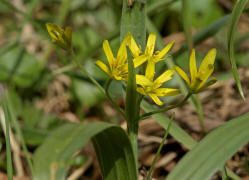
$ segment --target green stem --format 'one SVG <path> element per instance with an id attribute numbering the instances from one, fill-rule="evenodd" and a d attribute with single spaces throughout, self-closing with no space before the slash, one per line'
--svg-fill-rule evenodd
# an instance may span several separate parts
<path id="1" fill-rule="evenodd" d="M 105 89 L 87 72 L 75 55 L 74 51 L 71 48 L 71 53 L 73 57 L 73 60 L 83 73 L 85 73 L 90 80 L 91 80 L 93 84 L 95 84 L 102 93 L 107 96 L 107 98 L 118 112 L 120 112 L 123 117 L 126 118 L 125 112 L 114 102 L 109 93 L 108 90 L 111 83 L 111 80 L 109 80 L 107 84 L 107 88 Z"/>
<path id="2" fill-rule="evenodd" d="M 169 107 L 163 108 L 149 112 L 144 114 L 140 116 L 139 120 L 143 120 L 154 114 L 155 114 L 167 111 L 175 108 L 180 106 L 184 104 L 192 94 L 190 93 L 188 93 L 184 99 L 178 103 Z"/>
<path id="3" fill-rule="evenodd" d="M 87 76 L 92 82 L 92 83 L 96 85 L 103 94 L 105 94 L 105 89 L 91 76 L 85 69 L 81 63 L 75 55 L 74 51 L 73 50 L 72 48 L 71 51 L 70 50 L 72 57 L 73 55 L 73 60 L 83 73 L 85 73 Z"/>
<path id="4" fill-rule="evenodd" d="M 52 76 L 56 76 L 56 75 L 71 71 L 76 67 L 76 64 L 71 64 L 64 66 L 55 70 L 52 72 Z"/>
<path id="5" fill-rule="evenodd" d="M 201 102 L 198 97 L 195 98 L 197 109 L 197 113 L 199 117 L 199 121 L 202 133 L 205 134 L 206 132 L 206 130 L 204 124 L 203 111 L 202 107 Z"/>
<path id="6" fill-rule="evenodd" d="M 8 108 L 6 102 L 6 98 L 4 98 L 3 101 L 3 106 L 5 117 L 5 124 L 6 132 L 5 136 L 6 144 L 7 162 L 7 168 L 8 180 L 12 180 L 13 176 L 12 160 L 11 153 L 10 139 L 9 130 L 10 126 L 9 125 L 9 119 Z"/>
<path id="7" fill-rule="evenodd" d="M 117 104 L 111 97 L 108 90 L 109 90 L 110 85 L 113 79 L 109 79 L 107 83 L 106 90 L 105 88 L 106 95 L 109 100 L 116 110 L 125 118 L 126 118 L 125 112 L 120 108 Z"/>
<path id="8" fill-rule="evenodd" d="M 20 127 L 16 118 L 16 116 L 12 105 L 11 102 L 10 103 L 8 96 L 7 98 L 7 105 L 10 113 L 11 121 L 12 121 L 16 132 L 19 138 L 22 148 L 24 152 L 25 157 L 27 161 L 28 165 L 29 168 L 32 176 L 34 175 L 33 164 L 31 160 L 30 155 L 27 148 L 22 132 L 21 128 Z"/>
<path id="9" fill-rule="evenodd" d="M 163 146 L 169 133 L 170 128 L 175 115 L 175 113 L 173 113 L 170 119 L 170 121 L 165 133 L 165 134 L 159 147 L 154 158 L 152 162 L 152 164 L 149 170 L 146 180 L 150 180 L 151 174 L 153 169 L 158 157 L 159 156 Z"/>
<path id="10" fill-rule="evenodd" d="M 222 180 L 229 180 L 226 168 L 226 166 L 224 164 L 222 171 Z"/>

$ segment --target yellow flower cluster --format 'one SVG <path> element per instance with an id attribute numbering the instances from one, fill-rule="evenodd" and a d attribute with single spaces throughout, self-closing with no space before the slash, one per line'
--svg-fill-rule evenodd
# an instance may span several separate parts
<path id="1" fill-rule="evenodd" d="M 172 69 L 167 70 L 160 75 L 159 77 L 155 78 L 155 64 L 161 61 L 166 59 L 166 55 L 173 46 L 174 42 L 172 42 L 167 45 L 160 51 L 154 51 L 155 49 L 156 35 L 153 33 L 150 34 L 147 41 L 146 48 L 143 53 L 141 49 L 136 43 L 134 39 L 130 33 L 127 33 L 119 48 L 116 58 L 113 54 L 108 41 L 106 39 L 103 43 L 103 48 L 108 61 L 109 67 L 100 60 L 96 61 L 96 63 L 110 78 L 115 79 L 121 81 L 127 81 L 128 77 L 127 45 L 132 53 L 133 57 L 134 69 L 146 63 L 145 75 L 137 74 L 136 77 L 137 91 L 141 94 L 150 96 L 153 101 L 158 105 L 162 105 L 163 103 L 158 96 L 172 96 L 180 94 L 180 90 L 176 89 L 168 88 L 163 88 L 161 87 L 163 84 L 171 79 L 175 71 L 184 79 L 188 86 L 190 94 L 198 93 L 216 82 L 215 77 L 208 81 L 210 76 L 214 70 L 214 64 L 216 53 L 216 49 L 211 49 L 204 58 L 198 70 L 197 69 L 195 53 L 194 48 L 192 51 L 189 62 L 189 67 L 191 78 L 190 80 L 187 75 L 180 67 L 176 66 Z M 55 43 L 62 48 L 66 50 L 71 50 L 72 35 L 72 31 L 70 27 L 68 27 L 64 30 L 56 24 L 51 23 L 47 23 L 46 26 L 49 33 Z"/>
<path id="2" fill-rule="evenodd" d="M 176 66 L 172 69 L 167 70 L 155 79 L 155 64 L 158 62 L 166 59 L 165 57 L 168 52 L 171 48 L 175 42 L 172 42 L 167 45 L 160 51 L 154 51 L 155 47 L 156 37 L 155 33 L 151 33 L 148 38 L 146 48 L 143 53 L 141 49 L 136 43 L 134 39 L 130 33 L 128 33 L 122 42 L 117 54 L 117 57 L 114 57 L 113 53 L 107 40 L 103 41 L 103 48 L 107 58 L 109 65 L 109 67 L 99 60 L 95 62 L 102 70 L 106 72 L 109 77 L 114 79 L 123 81 L 127 81 L 128 73 L 127 51 L 126 47 L 127 45 L 132 53 L 133 57 L 134 68 L 136 68 L 145 63 L 146 63 L 145 75 L 137 74 L 136 77 L 137 91 L 141 94 L 150 96 L 153 101 L 158 105 L 162 105 L 163 103 L 158 96 L 173 96 L 181 93 L 179 89 L 165 88 L 160 87 L 166 82 L 171 79 L 175 71 L 185 80 L 189 88 L 189 93 L 193 94 L 201 91 L 216 82 L 216 79 L 214 78 L 206 82 L 212 73 L 214 69 L 214 62 L 216 54 L 216 50 L 214 49 L 210 50 L 202 62 L 198 72 L 197 70 L 195 54 L 195 49 L 191 53 L 189 66 L 191 77 L 191 83 L 187 75 L 180 67 Z"/>
<path id="3" fill-rule="evenodd" d="M 108 41 L 105 40 L 103 44 L 103 48 L 107 58 L 109 65 L 109 67 L 105 65 L 101 60 L 96 61 L 96 63 L 101 69 L 107 73 L 109 77 L 118 80 L 127 81 L 128 72 L 127 51 L 126 46 L 128 46 L 131 51 L 133 56 L 134 68 L 136 68 L 145 63 L 147 63 L 145 73 L 145 75 L 136 74 L 136 84 L 138 85 L 137 90 L 141 94 L 150 96 L 156 104 L 161 105 L 163 104 L 157 96 L 171 96 L 179 94 L 181 92 L 177 89 L 167 88 L 160 88 L 164 82 L 169 81 L 174 73 L 174 70 L 168 70 L 164 72 L 164 73 L 154 80 L 155 68 L 155 64 L 160 61 L 164 60 L 167 53 L 170 50 L 174 43 L 173 42 L 167 45 L 162 51 L 158 51 L 154 52 L 156 36 L 153 32 L 149 35 L 145 51 L 143 53 L 130 33 L 127 33 L 126 37 L 124 38 L 118 51 L 117 58 L 114 57 L 110 47 Z"/>

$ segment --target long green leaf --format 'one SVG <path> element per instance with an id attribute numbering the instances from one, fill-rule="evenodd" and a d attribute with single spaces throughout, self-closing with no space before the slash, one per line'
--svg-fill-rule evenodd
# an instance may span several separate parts
<path id="1" fill-rule="evenodd" d="M 125 131 L 119 127 L 108 123 L 98 122 L 94 123 L 74 124 L 68 124 L 64 125 L 52 133 L 36 151 L 34 155 L 34 180 L 59 180 L 66 179 L 66 175 L 69 164 L 68 163 L 73 154 L 84 146 L 89 140 L 93 138 L 94 146 L 95 146 L 103 176 L 103 179 L 110 180 L 133 180 L 137 176 L 136 171 L 136 165 L 131 144 Z M 126 174 L 126 176 L 122 175 Z"/>
<path id="2" fill-rule="evenodd" d="M 226 15 L 218 19 L 211 23 L 207 26 L 202 29 L 195 34 L 193 36 L 193 44 L 196 45 L 197 45 L 205 40 L 210 37 L 211 37 L 217 33 L 228 21 L 230 17 L 230 15 Z M 175 53 L 173 55 L 174 58 L 178 56 L 184 52 L 186 49 L 187 51 L 187 46 L 186 41 L 181 48 Z"/>
<path id="3" fill-rule="evenodd" d="M 140 101 L 140 95 L 136 91 L 136 74 L 132 58 L 131 53 L 128 53 L 128 80 L 126 90 L 126 96 L 125 107 L 127 126 L 129 136 L 134 150 L 134 154 L 137 160 L 137 141 L 138 125 Z M 145 3 L 141 1 L 132 1 L 129 5 L 127 0 L 123 0 L 123 4 L 121 22 L 120 36 L 121 42 L 128 32 L 130 32 L 134 38 L 136 42 L 144 49 L 146 37 L 145 22 Z"/>
<path id="4" fill-rule="evenodd" d="M 182 12 L 183 28 L 185 33 L 185 37 L 188 47 L 189 53 L 190 53 L 193 47 L 192 37 L 191 28 L 191 12 L 190 7 L 191 9 L 190 2 L 189 0 L 182 0 Z"/>
<path id="5" fill-rule="evenodd" d="M 121 21 L 120 34 L 121 41 L 124 38 L 128 31 L 129 32 L 133 35 L 133 36 L 137 43 L 143 48 L 144 48 L 146 39 L 145 18 L 145 3 L 142 1 L 135 1 L 131 0 L 132 4 L 133 5 L 129 6 L 127 4 L 127 0 L 123 0 L 123 5 Z"/>
<path id="6" fill-rule="evenodd" d="M 248 1 L 249 0 L 238 0 L 236 3 L 234 8 L 233 9 L 228 29 L 227 43 L 228 49 L 228 53 L 230 61 L 232 65 L 232 69 L 233 75 L 235 80 L 240 94 L 243 99 L 245 99 L 241 84 L 239 77 L 237 68 L 236 61 L 234 57 L 234 39 L 237 26 L 238 22 L 240 17 L 243 12 L 243 10 Z"/>
<path id="7" fill-rule="evenodd" d="M 175 123 L 173 121 L 171 128 L 169 132 L 171 136 L 172 136 L 180 143 L 184 146 L 189 149 L 193 149 L 198 142 L 195 140 L 188 134 L 179 126 Z M 158 124 L 160 124 L 166 130 L 170 122 L 170 119 L 166 116 L 160 113 L 161 114 L 156 114 L 152 116 Z M 150 105 L 144 101 L 142 103 L 142 108 L 145 112 L 149 112 L 154 110 L 154 108 Z M 227 170 L 228 176 L 235 180 L 240 180 L 240 178 L 230 170 L 228 168 Z"/>
<path id="8" fill-rule="evenodd" d="M 211 176 L 225 164 L 225 163 L 240 147 L 249 142 L 249 120 L 249 113 L 244 115 L 236 118 L 228 122 L 222 126 L 213 131 L 209 134 L 202 140 L 188 153 L 183 158 L 172 171 L 167 178 L 167 180 L 200 180 L 210 179 Z"/>

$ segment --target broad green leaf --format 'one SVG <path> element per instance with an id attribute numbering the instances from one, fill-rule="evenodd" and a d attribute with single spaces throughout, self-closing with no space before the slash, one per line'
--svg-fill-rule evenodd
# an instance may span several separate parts
<path id="1" fill-rule="evenodd" d="M 232 69 L 233 75 L 235 80 L 240 94 L 243 99 L 245 99 L 238 73 L 236 62 L 234 55 L 234 42 L 235 34 L 238 22 L 240 17 L 243 12 L 243 10 L 246 5 L 248 1 L 249 0 L 238 0 L 236 3 L 234 8 L 233 9 L 228 29 L 227 43 L 228 49 L 228 53 L 230 61 L 232 65 Z"/>
<path id="2" fill-rule="evenodd" d="M 145 2 L 139 1 L 131 1 L 133 4 L 129 7 L 128 8 L 127 1 L 128 0 L 123 0 L 123 5 L 121 21 L 121 25 L 120 32 L 121 40 L 124 38 L 128 31 L 129 32 L 131 33 L 138 44 L 141 45 L 142 49 L 144 49 L 145 45 L 146 38 L 145 19 Z"/>
<path id="3" fill-rule="evenodd" d="M 67 170 L 70 163 L 70 160 L 73 154 L 79 150 L 91 139 L 93 139 L 95 148 L 98 156 L 99 162 L 102 172 L 103 178 L 107 180 L 133 180 L 136 175 L 136 165 L 131 144 L 127 135 L 124 130 L 119 127 L 112 124 L 101 122 L 97 122 L 95 123 L 67 124 L 62 126 L 53 132 L 35 152 L 34 157 L 34 180 L 45 180 L 52 179 L 57 180 L 66 179 Z"/>
<path id="4" fill-rule="evenodd" d="M 221 168 L 225 163 L 240 147 L 249 142 L 249 120 L 249 114 L 246 114 L 231 120 L 220 127 L 216 129 L 210 133 L 195 146 L 191 151 L 186 154 L 169 175 L 166 180 L 200 180 L 210 179 L 213 174 Z"/>
<path id="5" fill-rule="evenodd" d="M 38 61 L 35 56 L 32 55 L 27 52 L 22 48 L 15 47 L 0 56 L 0 81 L 14 82 L 17 85 L 21 87 L 27 87 L 31 85 L 36 79 L 38 76 L 41 69 L 40 65 Z"/>
<path id="6" fill-rule="evenodd" d="M 137 171 L 135 163 L 135 159 L 132 153 L 133 153 L 131 145 L 129 139 L 128 141 L 128 137 L 122 129 L 116 127 L 115 132 L 113 128 L 110 128 L 98 134 L 93 138 L 93 142 L 99 162 L 104 179 L 111 180 L 136 180 L 137 178 Z M 113 168 L 114 164 L 116 169 L 114 171 Z"/>
<path id="7" fill-rule="evenodd" d="M 104 99 L 104 95 L 102 93 L 96 86 L 89 82 L 80 80 L 81 79 L 72 78 L 72 87 L 73 93 L 75 97 L 80 103 L 81 104 L 85 106 L 89 107 L 93 106 L 97 104 L 103 99 Z"/>

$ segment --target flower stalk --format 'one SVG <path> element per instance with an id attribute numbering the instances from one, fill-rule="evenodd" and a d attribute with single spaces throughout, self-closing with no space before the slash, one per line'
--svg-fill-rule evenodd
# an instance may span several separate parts
<path id="1" fill-rule="evenodd" d="M 183 105 L 190 97 L 192 94 L 190 93 L 188 93 L 183 100 L 176 104 L 169 107 L 167 107 L 155 110 L 144 114 L 140 116 L 139 120 L 143 120 L 146 119 L 154 114 L 165 112 L 178 107 Z"/>
<path id="2" fill-rule="evenodd" d="M 151 178 L 152 171 L 158 158 L 158 156 L 159 156 L 164 144 L 169 133 L 169 131 L 171 127 L 172 121 L 174 120 L 175 114 L 176 113 L 173 113 L 170 119 L 170 121 L 165 133 L 165 134 L 161 142 L 159 147 L 153 160 L 147 176 L 146 180 L 150 180 Z"/>

